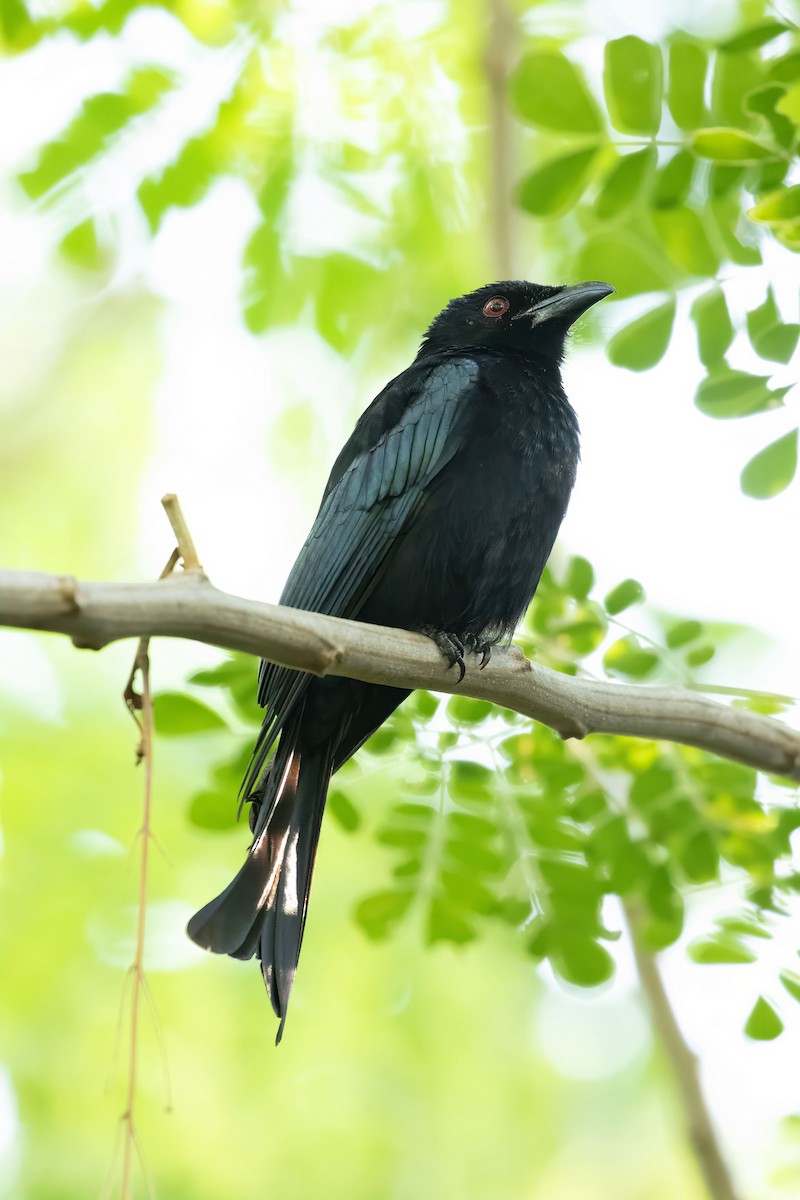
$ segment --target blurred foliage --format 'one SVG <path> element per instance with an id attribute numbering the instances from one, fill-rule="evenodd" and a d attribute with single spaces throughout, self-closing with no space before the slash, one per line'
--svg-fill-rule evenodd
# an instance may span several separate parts
<path id="1" fill-rule="evenodd" d="M 244 181 L 260 214 L 244 251 L 242 301 L 244 320 L 254 333 L 299 321 L 312 302 L 317 330 L 338 350 L 351 351 L 363 334 L 363 312 L 370 312 L 376 339 L 389 321 L 394 337 L 418 334 L 420 304 L 451 294 L 468 283 L 465 206 L 474 202 L 477 179 L 464 189 L 467 148 L 452 107 L 442 120 L 442 62 L 448 62 L 462 89 L 455 105 L 463 122 L 473 120 L 470 101 L 482 84 L 473 52 L 482 14 L 462 8 L 459 21 L 397 45 L 398 26 L 383 5 L 345 24 L 333 21 L 314 46 L 314 62 L 327 78 L 318 94 L 309 89 L 311 65 L 282 32 L 287 5 L 171 3 L 162 3 L 203 46 L 240 53 L 240 69 L 210 123 L 185 141 L 172 160 L 128 184 L 153 235 L 173 209 L 196 205 L 223 175 Z M 657 45 L 629 35 L 606 42 L 601 87 L 596 95 L 582 66 L 570 57 L 570 45 L 550 37 L 527 37 L 509 84 L 509 104 L 536 135 L 524 154 L 536 162 L 517 187 L 519 206 L 542 223 L 555 276 L 612 279 L 620 299 L 655 293 L 654 303 L 610 339 L 608 356 L 618 366 L 642 372 L 658 365 L 669 345 L 678 294 L 713 282 L 691 305 L 707 377 L 698 388 L 695 402 L 706 415 L 742 417 L 782 406 L 787 388 L 767 388 L 768 378 L 730 369 L 726 357 L 740 324 L 731 325 L 725 296 L 730 270 L 761 265 L 765 242 L 775 241 L 791 253 L 800 252 L 800 185 L 792 182 L 800 122 L 800 36 L 792 24 L 751 3 L 737 34 L 706 40 L 677 31 Z M 108 270 L 110 248 L 87 203 L 63 202 L 123 139 L 156 120 L 167 121 L 182 83 L 175 73 L 148 65 L 131 72 L 116 91 L 92 95 L 19 180 L 28 196 L 62 206 L 67 227 L 60 247 L 67 260 L 91 270 Z M 83 41 L 122 30 L 141 0 L 67 5 L 60 16 L 31 16 L 22 0 L 4 0 L 0 26 L 7 51 L 23 53 L 43 39 L 68 35 Z M 785 320 L 771 292 L 740 325 L 759 358 L 786 365 L 796 349 L 799 327 Z M 797 463 L 786 435 L 763 449 L 743 471 L 742 490 L 759 499 L 780 494 L 793 479 Z M 303 248 L 290 237 L 299 194 L 313 176 L 316 202 L 343 214 L 353 234 L 347 243 L 318 229 L 319 245 Z M 383 301 L 384 272 L 391 269 L 396 302 L 388 311 Z M 432 145 L 431 121 L 443 125 Z"/>
<path id="2" fill-rule="evenodd" d="M 660 292 L 653 304 L 618 331 L 607 344 L 612 363 L 636 372 L 656 367 L 668 350 L 679 293 L 713 280 L 712 287 L 696 295 L 690 311 L 697 328 L 699 356 L 707 371 L 694 400 L 704 414 L 715 417 L 742 417 L 781 406 L 789 387 L 769 388 L 769 377 L 731 369 L 725 359 L 736 334 L 726 303 L 726 285 L 733 267 L 759 267 L 767 242 L 773 240 L 792 253 L 800 252 L 800 187 L 793 183 L 800 126 L 800 34 L 790 21 L 770 19 L 747 24 L 740 33 L 716 42 L 674 33 L 659 46 L 630 35 L 606 43 L 602 95 L 593 96 L 583 70 L 568 58 L 569 47 L 532 48 L 522 59 L 511 82 L 511 99 L 519 116 L 538 131 L 535 147 L 537 165 L 521 182 L 517 198 L 522 208 L 538 219 L 570 217 L 562 236 L 574 245 L 576 274 L 613 280 L 620 298 Z M 785 365 L 793 357 L 800 329 L 782 316 L 770 287 L 765 302 L 746 314 L 742 329 L 758 357 Z M 781 493 L 796 475 L 796 429 L 761 450 L 742 471 L 742 490 L 761 500 Z M 556 90 L 571 97 L 554 107 L 549 100 Z"/>
<path id="3" fill-rule="evenodd" d="M 235 801 L 258 721 L 252 660 L 236 656 L 192 674 L 188 691 L 164 690 L 156 699 L 158 791 L 178 801 L 159 807 L 157 830 L 176 865 L 154 856 L 149 973 L 157 977 L 180 1118 L 161 1116 L 156 1046 L 144 1048 L 142 1141 L 164 1195 L 259 1197 L 274 1185 L 287 1197 L 548 1196 L 632 1200 L 702 1194 L 679 1139 L 637 1064 L 570 1085 L 531 1041 L 529 1007 L 543 987 L 529 967 L 546 962 L 566 985 L 600 988 L 612 976 L 623 909 L 638 914 L 637 935 L 654 951 L 676 943 L 697 890 L 732 885 L 731 911 L 688 945 L 693 962 L 747 970 L 774 935 L 799 886 L 789 842 L 800 820 L 792 788 L 686 747 L 608 737 L 566 745 L 551 731 L 481 701 L 416 693 L 333 780 L 302 969 L 289 1038 L 275 1057 L 258 973 L 196 954 L 179 932 L 194 900 L 225 884 L 242 857 Z M 142 402 L 156 379 L 156 304 L 131 284 L 130 253 L 231 179 L 247 194 L 252 219 L 240 262 L 242 318 L 252 335 L 309 325 L 351 363 L 378 369 L 448 297 L 494 275 L 488 226 L 503 200 L 490 173 L 492 128 L 487 128 L 486 6 L 355 5 L 333 17 L 281 0 L 64 0 L 52 5 L 0 0 L 0 47 L 7 56 L 122 46 L 119 76 L 79 100 L 17 174 L 17 192 L 52 232 L 60 261 L 97 302 L 76 304 L 60 346 L 46 318 L 31 349 L 58 378 L 34 407 L 26 393 L 0 413 L 0 490 L 4 511 L 25 515 L 33 487 L 49 501 L 40 535 L 23 518 L 3 525 L 3 565 L 91 573 L 115 574 L 129 566 L 124 514 L 146 470 L 152 414 Z M 606 276 L 617 288 L 623 322 L 607 343 L 612 364 L 642 372 L 660 363 L 687 308 L 704 374 L 694 399 L 700 412 L 723 421 L 784 408 L 800 329 L 785 316 L 778 272 L 800 248 L 800 189 L 793 175 L 800 115 L 800 39 L 757 0 L 735 10 L 717 40 L 675 31 L 656 45 L 632 36 L 591 41 L 579 10 L 563 21 L 556 5 L 517 9 L 509 90 L 521 261 L 553 279 Z M 19 1108 L 25 1194 L 58 1199 L 93 1192 L 110 1156 L 108 1101 L 76 1104 L 76 1079 L 104 1079 L 134 922 L 123 850 L 137 821 L 138 790 L 125 769 L 133 731 L 96 699 L 99 672 L 112 691 L 129 667 L 127 650 L 77 663 L 70 647 L 51 651 L 66 691 L 63 715 L 49 724 L 3 700 L 3 939 L 14 986 L 0 988 L 0 1033 Z M 707 689 L 706 668 L 732 632 L 687 616 L 663 618 L 655 639 L 637 629 L 642 584 L 625 578 L 600 599 L 589 560 L 574 556 L 557 576 L 548 570 L 520 637 L 529 652 L 556 670 Z M 800 973 L 778 963 L 771 990 L 754 986 L 742 1027 L 757 1042 L 776 1039 L 800 998 Z M 759 449 L 742 470 L 742 490 L 757 499 L 778 495 L 796 476 L 797 429 Z M 185 119 L 195 63 L 233 66 L 179 143 L 158 157 L 126 153 Z M 790 698 L 734 691 L 731 703 L 780 715 Z M 184 66 L 164 65 L 156 30 L 189 39 Z M 281 443 L 300 471 L 311 434 L 292 425 Z M 736 280 L 760 280 L 747 312 L 736 306 Z M 201 854 L 212 836 L 219 877 L 209 881 Z M 764 367 L 734 357 L 749 346 Z M 480 956 L 456 952 L 480 937 Z M 419 935 L 438 952 L 418 958 Z"/>

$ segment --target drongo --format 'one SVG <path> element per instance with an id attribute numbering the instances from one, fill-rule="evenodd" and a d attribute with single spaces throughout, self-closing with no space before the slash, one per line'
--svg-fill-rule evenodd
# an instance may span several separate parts
<path id="1" fill-rule="evenodd" d="M 578 421 L 562 387 L 560 371 L 568 329 L 583 312 L 614 290 L 600 281 L 560 287 L 504 280 L 452 300 L 432 322 L 413 363 L 385 387 L 360 418 L 332 468 L 314 524 L 284 587 L 280 603 L 300 609 L 428 633 L 463 678 L 465 655 L 474 654 L 485 664 L 493 643 L 511 633 L 531 601 L 565 513 L 579 460 Z M 244 865 L 230 885 L 191 919 L 187 933 L 203 948 L 246 960 L 256 955 L 282 1033 L 302 940 L 316 849 L 330 778 L 406 698 L 406 690 L 334 677 L 319 678 L 262 661 L 257 694 L 266 715 L 244 783 L 253 839 Z"/>

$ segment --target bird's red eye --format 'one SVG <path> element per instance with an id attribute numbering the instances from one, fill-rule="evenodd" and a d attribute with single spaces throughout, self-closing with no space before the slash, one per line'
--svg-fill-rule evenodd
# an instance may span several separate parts
<path id="1" fill-rule="evenodd" d="M 483 314 L 488 317 L 497 318 L 502 317 L 508 310 L 510 306 L 509 302 L 505 297 L 495 296 L 487 301 L 483 309 Z"/>

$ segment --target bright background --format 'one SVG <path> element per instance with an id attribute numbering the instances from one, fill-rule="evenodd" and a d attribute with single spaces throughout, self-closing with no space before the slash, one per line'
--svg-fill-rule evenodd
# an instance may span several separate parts
<path id="1" fill-rule="evenodd" d="M 275 16 L 274 39 L 302 71 L 296 97 L 304 151 L 284 241 L 298 255 L 359 246 L 386 269 L 383 311 L 356 314 L 364 335 L 339 352 L 318 334 L 310 311 L 258 337 L 242 322 L 240 257 L 259 217 L 250 193 L 239 180 L 221 178 L 194 208 L 171 210 L 152 239 L 130 196 L 129 178 L 168 164 L 190 131 L 204 127 L 242 65 L 245 39 L 220 48 L 201 43 L 167 10 L 137 11 L 118 37 L 49 40 L 0 68 L 0 162 L 9 179 L 0 194 L 0 559 L 2 566 L 108 579 L 154 578 L 172 547 L 159 496 L 178 491 L 208 574 L 223 589 L 274 601 L 304 536 L 328 468 L 356 416 L 386 378 L 410 361 L 418 335 L 448 296 L 491 277 L 479 62 L 459 77 L 453 65 L 482 22 L 477 5 L 454 13 L 438 2 L 348 3 L 296 3 Z M 705 1195 L 685 1143 L 667 1069 L 655 1051 L 627 950 L 619 949 L 616 981 L 589 995 L 565 988 L 497 935 L 465 948 L 423 949 L 415 929 L 382 946 L 368 942 L 349 918 L 355 902 L 383 877 L 379 849 L 326 824 L 292 1017 L 279 1052 L 256 968 L 203 956 L 183 938 L 185 920 L 239 864 L 246 833 L 211 835 L 186 823 L 186 801 L 229 735 L 220 732 L 203 743 L 156 743 L 156 833 L 167 858 L 154 857 L 147 964 L 172 1084 L 168 1105 L 156 1036 L 144 1036 L 139 1119 L 144 1159 L 162 1197 L 413 1197 L 653 1200 Z M 51 1199 L 97 1194 L 111 1160 L 122 1085 L 113 1047 L 124 968 L 131 959 L 136 875 L 128 851 L 137 827 L 142 780 L 132 769 L 135 734 L 120 698 L 133 647 L 78 655 L 66 641 L 0 632 L 0 947 L 0 1196 Z M 712 423 L 689 403 L 701 374 L 684 299 L 670 350 L 657 370 L 641 377 L 611 367 L 599 344 L 641 301 L 598 312 L 593 339 L 578 334 L 564 376 L 583 428 L 583 467 L 557 552 L 588 555 L 603 587 L 629 575 L 645 582 L 650 607 L 635 618 L 645 632 L 659 610 L 753 627 L 708 668 L 708 681 L 796 693 L 800 654 L 797 487 L 767 503 L 743 497 L 735 481 L 756 447 L 746 422 Z M 665 975 L 687 1036 L 700 1057 L 712 1110 L 747 1197 L 796 1195 L 800 1147 L 781 1119 L 800 1109 L 796 1079 L 800 1021 L 775 1044 L 748 1043 L 740 1031 L 758 967 L 695 968 L 678 946 L 665 954 Z M 403 164 L 385 143 L 379 103 L 360 134 L 377 158 L 374 185 L 383 220 L 347 211 L 324 181 L 325 147 L 340 133 L 336 70 L 324 38 L 359 17 L 380 27 L 387 47 L 386 77 L 360 81 L 404 96 L 411 121 L 424 122 L 453 236 L 437 279 L 415 290 L 413 272 L 392 274 L 399 253 L 388 202 Z M 113 86 L 142 58 L 181 72 L 186 83 L 173 107 L 86 178 L 83 199 L 120 241 L 121 253 L 106 276 L 68 269 L 54 254 L 63 232 L 63 208 L 27 203 L 13 179 L 88 95 Z M 677 25 L 702 33 L 731 20 L 730 6 L 631 6 L 598 2 L 540 9 L 544 23 L 583 22 L 580 58 L 592 72 L 604 39 L 631 32 L 655 38 Z M 760 274 L 731 271 L 730 300 L 743 311 L 771 277 L 788 320 L 797 320 L 796 259 L 775 247 Z M 156 687 L 179 687 L 188 671 L 221 657 L 203 646 L 158 644 L 152 649 Z M 553 283 L 546 251 L 527 228 L 520 230 L 519 274 Z M 697 894 L 687 933 L 698 932 L 730 898 L 722 887 Z M 763 417 L 762 441 L 790 427 L 782 411 Z M 392 777 L 376 775 L 376 809 Z M 752 367 L 752 352 L 742 343 L 736 365 Z M 772 958 L 795 946 L 788 931 Z"/>

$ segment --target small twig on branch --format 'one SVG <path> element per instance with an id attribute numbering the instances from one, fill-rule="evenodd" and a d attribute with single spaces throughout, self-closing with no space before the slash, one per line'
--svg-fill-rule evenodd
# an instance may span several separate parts
<path id="1" fill-rule="evenodd" d="M 182 561 L 184 570 L 188 572 L 203 573 L 203 569 L 200 563 L 196 548 L 178 498 L 175 493 L 167 493 L 162 498 L 162 505 L 169 520 L 176 537 L 178 555 Z"/>
<path id="2" fill-rule="evenodd" d="M 638 932 L 638 917 L 633 905 L 625 904 L 625 911 L 640 982 L 650 1008 L 653 1025 L 674 1073 L 687 1126 L 686 1132 L 712 1200 L 739 1200 L 731 1175 L 721 1149 L 701 1085 L 698 1061 L 685 1040 L 667 994 L 656 956 L 643 947 Z"/>
<path id="3" fill-rule="evenodd" d="M 22 572 L 0 571 L 0 625 L 63 633 L 81 647 L 98 649 L 120 638 L 148 636 L 180 637 L 251 654 L 320 676 L 331 674 L 409 689 L 424 688 L 485 699 L 543 722 L 565 738 L 581 737 L 594 732 L 664 740 L 690 745 L 800 782 L 800 734 L 777 719 L 717 703 L 690 689 L 630 685 L 571 677 L 531 662 L 514 646 L 496 649 L 483 672 L 472 655 L 462 685 L 429 640 L 415 633 L 339 619 L 248 600 L 223 593 L 197 575 L 180 575 L 152 584 L 78 583 L 75 579 Z"/>

